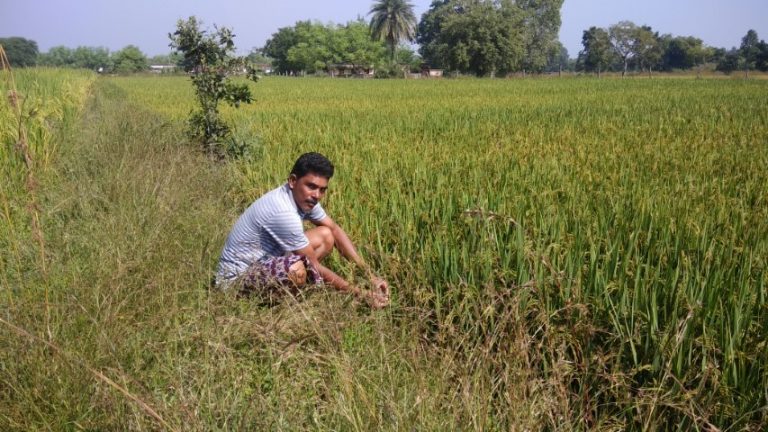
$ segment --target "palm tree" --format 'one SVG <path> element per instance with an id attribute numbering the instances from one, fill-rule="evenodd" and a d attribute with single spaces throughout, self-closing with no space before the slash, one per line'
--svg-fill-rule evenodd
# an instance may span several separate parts
<path id="1" fill-rule="evenodd" d="M 370 24 L 371 33 L 373 38 L 377 40 L 385 40 L 389 48 L 391 61 L 394 61 L 395 53 L 395 49 L 400 40 L 413 40 L 415 36 L 417 20 L 413 12 L 413 5 L 406 0 L 376 0 L 368 14 L 373 15 Z"/>

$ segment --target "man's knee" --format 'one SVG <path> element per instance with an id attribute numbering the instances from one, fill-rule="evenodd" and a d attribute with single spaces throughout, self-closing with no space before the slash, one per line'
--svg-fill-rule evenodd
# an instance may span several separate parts
<path id="1" fill-rule="evenodd" d="M 288 268 L 288 277 L 291 282 L 295 285 L 300 287 L 306 285 L 307 273 L 306 267 L 303 261 L 297 261 Z"/>
<path id="2" fill-rule="evenodd" d="M 331 229 L 325 226 L 317 227 L 320 231 L 323 242 L 326 247 L 330 250 L 334 247 L 335 240 L 333 233 Z"/>

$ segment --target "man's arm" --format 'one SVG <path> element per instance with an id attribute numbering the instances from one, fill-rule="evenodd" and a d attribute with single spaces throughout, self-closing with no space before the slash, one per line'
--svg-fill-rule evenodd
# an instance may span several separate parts
<path id="1" fill-rule="evenodd" d="M 327 216 L 319 221 L 313 221 L 314 225 L 328 227 L 333 235 L 336 246 L 343 257 L 353 262 L 364 271 L 377 291 L 386 296 L 389 296 L 389 287 L 387 282 L 383 279 L 377 276 L 358 253 L 354 245 L 346 233 L 330 216 Z"/>
<path id="2" fill-rule="evenodd" d="M 388 304 L 388 298 L 383 298 L 379 295 L 362 289 L 353 285 L 331 270 L 321 264 L 314 249 L 310 244 L 293 252 L 301 255 L 306 256 L 312 266 L 318 271 L 325 282 L 330 284 L 341 291 L 350 293 L 363 300 L 373 308 L 382 308 Z"/>

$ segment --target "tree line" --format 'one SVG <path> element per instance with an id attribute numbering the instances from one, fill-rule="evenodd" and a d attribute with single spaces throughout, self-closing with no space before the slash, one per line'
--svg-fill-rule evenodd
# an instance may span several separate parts
<path id="1" fill-rule="evenodd" d="M 622 21 L 607 28 L 591 27 L 583 32 L 582 49 L 573 60 L 558 38 L 563 0 L 433 0 L 428 10 L 417 20 L 411 3 L 406 0 L 374 0 L 369 12 L 370 21 L 361 18 L 342 24 L 322 23 L 305 20 L 276 30 L 262 47 L 253 49 L 247 59 L 257 63 L 269 63 L 274 72 L 291 75 L 325 73 L 340 65 L 353 69 L 375 69 L 380 76 L 390 76 L 420 69 L 422 65 L 451 72 L 484 76 L 549 72 L 564 70 L 594 72 L 599 76 L 606 71 L 618 71 L 624 75 L 629 71 L 665 71 L 699 69 L 705 64 L 714 65 L 716 70 L 728 73 L 738 70 L 768 70 L 768 46 L 752 29 L 744 36 L 740 47 L 729 50 L 706 46 L 701 39 L 691 36 L 660 35 L 648 25 L 639 26 L 630 21 Z M 13 66 L 33 66 L 73 67 L 123 73 L 147 70 L 150 64 L 175 64 L 179 62 L 178 54 L 147 58 L 138 47 L 131 45 L 111 54 L 106 48 L 82 47 L 72 49 L 62 46 L 52 48 L 46 53 L 39 53 L 35 42 L 22 38 L 0 39 Z M 418 44 L 418 53 L 411 47 Z"/>
<path id="2" fill-rule="evenodd" d="M 179 56 L 171 55 L 162 55 L 149 58 L 137 47 L 133 45 L 129 45 L 118 51 L 110 52 L 107 48 L 80 46 L 74 49 L 63 46 L 56 46 L 51 48 L 46 52 L 40 53 L 36 42 L 25 38 L 16 37 L 0 38 L 0 43 L 4 48 L 12 67 L 44 66 L 49 67 L 81 68 L 110 73 L 129 73 L 145 71 L 149 69 L 150 64 L 174 64 L 179 60 Z"/>
<path id="3" fill-rule="evenodd" d="M 272 65 L 276 72 L 286 74 L 294 75 L 324 71 L 336 64 L 348 64 L 355 68 L 381 64 L 385 58 L 387 49 L 384 43 L 371 38 L 368 24 L 362 18 L 342 25 L 305 21 L 299 21 L 293 26 L 278 29 L 266 43 L 264 47 L 259 51 L 272 60 Z"/>
<path id="4" fill-rule="evenodd" d="M 575 69 L 596 72 L 599 77 L 605 71 L 620 71 L 623 77 L 630 69 L 647 71 L 649 75 L 655 70 L 688 70 L 694 68 L 700 68 L 707 63 L 715 65 L 715 70 L 727 73 L 743 69 L 747 75 L 750 70 L 768 71 L 768 44 L 758 38 L 756 31 L 750 29 L 742 39 L 740 47 L 728 50 L 706 46 L 701 39 L 691 36 L 660 35 L 649 26 L 638 26 L 630 21 L 622 21 L 607 28 L 592 27 L 584 31 L 582 39 L 583 50 L 579 53 Z"/>
<path id="5" fill-rule="evenodd" d="M 555 59 L 561 58 L 562 46 L 557 39 L 560 26 L 560 9 L 564 0 L 435 0 L 418 23 L 413 12 L 413 5 L 405 0 L 376 0 L 370 10 L 371 21 L 367 24 L 361 19 L 340 26 L 300 21 L 293 26 L 279 29 L 267 42 L 262 52 L 273 59 L 273 65 L 277 73 L 295 74 L 300 72 L 313 73 L 340 63 L 377 65 L 394 74 L 403 69 L 417 70 L 422 62 L 432 67 L 481 76 L 492 76 L 520 71 L 541 72 Z M 417 54 L 404 42 L 417 42 L 420 46 Z"/>

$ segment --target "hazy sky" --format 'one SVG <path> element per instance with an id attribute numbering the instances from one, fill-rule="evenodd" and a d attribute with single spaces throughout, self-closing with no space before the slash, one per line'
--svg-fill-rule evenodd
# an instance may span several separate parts
<path id="1" fill-rule="evenodd" d="M 208 26 L 215 24 L 233 28 L 236 35 L 235 42 L 242 55 L 254 47 L 260 47 L 278 28 L 293 25 L 296 21 L 309 19 L 327 22 L 344 23 L 359 16 L 366 17 L 373 0 L 305 0 L 283 1 L 234 0 L 0 0 L 0 37 L 19 36 L 35 40 L 42 52 L 54 46 L 62 45 L 72 48 L 79 46 L 103 46 L 115 51 L 129 44 L 137 45 L 148 55 L 169 53 L 167 33 L 174 31 L 177 20 L 194 14 Z M 581 48 L 581 33 L 591 26 L 605 27 L 622 20 L 630 20 L 639 25 L 647 24 L 660 33 L 697 36 L 710 46 L 730 48 L 739 45 L 741 37 L 750 29 L 755 29 L 761 39 L 768 39 L 768 0 L 564 0 L 560 38 L 573 58 Z M 427 10 L 432 0 L 412 0 L 418 18 Z"/>

